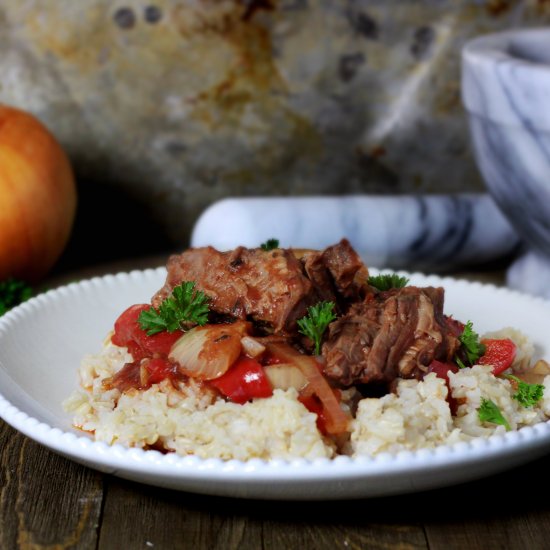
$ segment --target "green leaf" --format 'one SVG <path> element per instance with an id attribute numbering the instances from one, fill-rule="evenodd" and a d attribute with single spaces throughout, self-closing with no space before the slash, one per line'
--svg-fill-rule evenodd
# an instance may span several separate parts
<path id="1" fill-rule="evenodd" d="M 523 407 L 528 408 L 537 404 L 543 397 L 545 386 L 541 384 L 530 384 L 512 375 L 508 375 L 507 378 L 513 380 L 517 383 L 517 391 L 512 397 L 520 403 Z"/>
<path id="2" fill-rule="evenodd" d="M 260 245 L 260 248 L 265 251 L 268 251 L 279 248 L 279 240 L 274 238 L 269 239 Z"/>
<path id="3" fill-rule="evenodd" d="M 463 369 L 467 367 L 461 359 L 457 356 L 456 355 L 454 359 L 457 365 L 460 369 Z"/>
<path id="4" fill-rule="evenodd" d="M 174 288 L 170 297 L 166 298 L 157 309 L 152 308 L 141 312 L 138 319 L 141 328 L 146 331 L 148 335 L 152 335 L 162 331 L 174 332 L 177 330 L 184 330 L 191 325 L 203 325 L 207 322 L 209 310 L 208 304 L 209 298 L 201 291 L 195 290 L 195 282 L 184 282 Z"/>
<path id="5" fill-rule="evenodd" d="M 20 280 L 14 278 L 10 278 L 0 282 L 0 315 L 2 315 L 14 307 L 27 300 L 32 296 L 33 292 L 32 288 L 26 283 Z"/>
<path id="6" fill-rule="evenodd" d="M 313 341 L 315 349 L 315 354 L 319 355 L 321 351 L 321 344 L 323 335 L 328 325 L 337 317 L 333 311 L 335 304 L 332 302 L 324 301 L 308 308 L 307 315 L 297 321 L 300 332 Z"/>
<path id="7" fill-rule="evenodd" d="M 408 278 L 394 274 L 382 274 L 375 276 L 369 276 L 368 280 L 368 284 L 373 287 L 381 291 L 385 291 L 394 288 L 403 288 L 408 284 L 409 280 Z"/>
<path id="8" fill-rule="evenodd" d="M 511 430 L 509 423 L 503 415 L 498 406 L 492 401 L 486 398 L 482 398 L 481 405 L 478 409 L 478 417 L 481 422 L 487 422 L 499 425 L 503 425 L 507 431 Z"/>
<path id="9" fill-rule="evenodd" d="M 486 349 L 485 345 L 480 342 L 478 334 L 473 330 L 471 321 L 468 321 L 464 328 L 463 333 L 458 338 L 462 345 L 462 348 L 470 365 L 474 365 L 479 358 L 484 354 Z"/>

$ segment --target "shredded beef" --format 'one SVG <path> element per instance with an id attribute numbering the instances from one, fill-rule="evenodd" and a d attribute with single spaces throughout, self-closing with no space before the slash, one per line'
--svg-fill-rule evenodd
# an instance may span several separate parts
<path id="1" fill-rule="evenodd" d="M 358 299 L 360 293 L 366 286 L 368 271 L 346 239 L 322 252 L 309 252 L 299 261 L 291 250 L 281 249 L 269 250 L 240 248 L 227 252 L 221 252 L 211 247 L 193 248 L 168 259 L 166 284 L 153 296 L 152 305 L 157 308 L 164 299 L 170 295 L 174 287 L 184 281 L 195 281 L 196 288 L 206 293 L 210 299 L 210 307 L 215 315 L 255 321 L 256 327 L 270 333 L 297 336 L 296 320 L 307 314 L 307 308 L 322 300 L 333 301 L 337 304 L 339 312 L 347 310 L 342 301 Z"/>
<path id="2" fill-rule="evenodd" d="M 325 374 L 338 386 L 345 387 L 355 384 L 384 383 L 388 388 L 396 378 L 421 378 L 433 360 L 451 361 L 459 346 L 456 327 L 443 314 L 444 292 L 442 288 L 418 288 L 413 286 L 381 292 L 368 286 L 368 270 L 346 239 L 322 251 L 308 251 L 298 259 L 291 249 L 277 249 L 269 251 L 240 247 L 228 252 L 221 252 L 211 247 L 193 248 L 169 258 L 165 285 L 153 296 L 152 305 L 157 308 L 176 286 L 184 281 L 191 281 L 210 298 L 211 319 L 245 319 L 253 322 L 257 334 L 271 335 L 307 349 L 311 342 L 301 339 L 296 321 L 306 315 L 308 307 L 323 300 L 335 302 L 338 319 L 329 325 L 322 350 L 325 360 Z"/>
<path id="3" fill-rule="evenodd" d="M 210 308 L 218 314 L 228 315 L 238 319 L 250 319 L 270 331 L 277 333 L 287 333 L 295 330 L 296 320 L 304 316 L 308 307 L 318 301 L 316 292 L 310 280 L 305 276 L 301 262 L 289 250 L 277 249 L 270 251 L 240 247 L 228 252 L 221 252 L 211 247 L 189 249 L 181 254 L 170 257 L 167 266 L 168 275 L 165 285 L 153 298 L 152 303 L 155 308 L 171 293 L 172 289 L 183 281 L 195 281 L 196 288 L 204 292 L 210 299 Z"/>
<path id="4" fill-rule="evenodd" d="M 343 239 L 337 244 L 327 248 L 322 252 L 323 261 L 330 274 L 333 279 L 338 292 L 347 299 L 356 300 L 361 296 L 361 292 L 366 289 L 368 277 L 368 270 L 347 239 Z"/>
<path id="5" fill-rule="evenodd" d="M 366 300 L 353 306 L 348 313 L 329 325 L 328 335 L 323 347 L 323 354 L 326 361 L 325 374 L 340 385 L 347 386 L 358 383 L 382 382 L 391 383 L 396 377 L 411 378 L 420 378 L 433 360 L 450 361 L 458 346 L 458 340 L 449 328 L 443 313 L 443 288 L 418 288 L 413 286 L 366 296 Z"/>
<path id="6" fill-rule="evenodd" d="M 342 239 L 340 242 L 321 251 L 313 251 L 305 255 L 302 259 L 305 271 L 314 285 L 321 300 L 336 302 L 340 309 L 346 309 L 345 304 L 358 300 L 364 296 L 367 288 L 368 270 L 359 256 L 347 239 Z"/>

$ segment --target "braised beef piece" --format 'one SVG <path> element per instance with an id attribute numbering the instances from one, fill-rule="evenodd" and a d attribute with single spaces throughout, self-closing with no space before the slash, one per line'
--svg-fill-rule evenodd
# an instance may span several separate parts
<path id="1" fill-rule="evenodd" d="M 153 296 L 152 305 L 157 308 L 164 299 L 170 295 L 174 287 L 184 281 L 195 281 L 197 287 L 210 297 L 210 307 L 214 314 L 252 320 L 261 332 L 297 336 L 296 320 L 306 315 L 308 307 L 322 300 L 333 301 L 341 306 L 343 300 L 355 300 L 367 286 L 368 271 L 347 240 L 343 240 L 321 252 L 308 252 L 300 261 L 291 250 L 279 249 L 270 251 L 240 247 L 230 252 L 221 252 L 211 247 L 193 248 L 168 259 L 166 284 Z M 340 312 L 347 310 L 347 306 L 338 308 Z"/>
<path id="2" fill-rule="evenodd" d="M 432 360 L 451 361 L 460 343 L 448 325 L 443 314 L 444 292 L 442 288 L 420 288 L 412 286 L 369 295 L 363 302 L 352 305 L 348 313 L 331 323 L 322 351 L 326 361 L 325 375 L 342 386 L 375 382 L 389 384 L 398 377 L 407 378 L 420 378 L 427 370 Z"/>
<path id="3" fill-rule="evenodd" d="M 338 305 L 340 310 L 347 309 L 346 304 L 363 298 L 367 290 L 368 270 L 359 256 L 347 239 L 342 239 L 340 242 L 321 251 L 312 251 L 304 255 L 302 259 L 305 271 L 316 288 L 320 300 L 333 301 Z"/>
<path id="4" fill-rule="evenodd" d="M 210 299 L 210 307 L 215 313 L 229 315 L 238 319 L 250 319 L 276 333 L 287 333 L 294 330 L 296 325 L 295 321 L 306 314 L 307 308 L 318 301 L 316 292 L 310 280 L 305 276 L 301 263 L 290 250 L 278 249 L 267 251 L 242 247 L 226 252 L 221 252 L 211 247 L 191 249 L 169 258 L 167 266 L 168 273 L 165 285 L 152 299 L 153 307 L 158 307 L 162 300 L 171 294 L 173 288 L 183 281 L 195 281 L 196 288 L 206 293 Z"/>
<path id="5" fill-rule="evenodd" d="M 291 250 L 279 249 L 268 251 L 240 247 L 229 252 L 221 252 L 211 247 L 193 248 L 169 258 L 165 285 L 153 297 L 152 303 L 155 308 L 183 281 L 191 281 L 210 298 L 210 308 L 215 318 L 245 319 L 253 321 L 257 332 L 277 338 L 290 338 L 297 346 L 300 342 L 296 321 L 305 315 L 308 307 L 322 300 L 334 301 L 339 318 L 329 325 L 322 350 L 326 362 L 325 375 L 343 388 L 355 384 L 380 384 L 389 387 L 396 378 L 421 378 L 433 360 L 451 361 L 459 347 L 459 325 L 443 315 L 444 292 L 442 288 L 426 288 L 408 287 L 379 292 L 367 286 L 368 270 L 346 239 L 338 243 L 322 251 L 308 251 L 299 260 Z"/>

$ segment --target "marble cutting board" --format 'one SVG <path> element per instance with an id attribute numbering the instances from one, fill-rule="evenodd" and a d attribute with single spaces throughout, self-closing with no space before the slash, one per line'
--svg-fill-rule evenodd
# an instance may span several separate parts
<path id="1" fill-rule="evenodd" d="M 299 248 L 321 248 L 334 243 L 343 237 L 348 238 L 367 264 L 373 267 L 441 272 L 462 267 L 494 261 L 514 253 L 520 246 L 520 239 L 487 194 L 434 195 L 376 196 L 371 195 L 249 198 L 228 198 L 215 203 L 202 213 L 192 231 L 191 246 L 211 245 L 224 251 L 240 245 L 255 247 L 270 238 L 278 238 L 281 246 Z"/>

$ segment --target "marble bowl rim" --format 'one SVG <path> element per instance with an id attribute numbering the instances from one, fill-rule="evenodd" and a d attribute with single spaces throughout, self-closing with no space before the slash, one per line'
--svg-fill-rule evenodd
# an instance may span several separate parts
<path id="1" fill-rule="evenodd" d="M 494 89 L 493 84 L 495 72 L 510 71 L 521 75 L 521 83 L 531 79 L 538 83 L 535 87 L 544 90 L 550 89 L 550 55 L 542 61 L 537 61 L 510 51 L 515 42 L 516 48 L 520 48 L 521 41 L 532 39 L 535 44 L 542 37 L 550 41 L 550 26 L 503 30 L 486 34 L 475 37 L 466 42 L 461 51 L 461 73 L 462 103 L 468 116 L 476 116 L 504 127 L 513 128 L 522 128 L 523 124 L 519 123 L 516 118 L 486 107 L 485 102 L 480 94 L 471 90 L 470 82 L 476 82 L 474 88 L 484 89 L 490 94 Z M 528 114 L 536 120 L 535 129 L 539 132 L 550 132 L 550 125 L 537 119 L 531 108 L 526 106 Z"/>
<path id="2" fill-rule="evenodd" d="M 542 36 L 550 38 L 550 26 L 545 27 L 538 27 L 507 30 L 490 33 L 478 36 L 471 39 L 465 43 L 462 49 L 462 60 L 467 63 L 472 61 L 489 63 L 500 62 L 510 62 L 518 65 L 527 70 L 550 74 L 550 57 L 548 63 L 538 62 L 511 53 L 509 49 L 514 39 L 527 39 L 531 38 L 535 39 Z"/>

